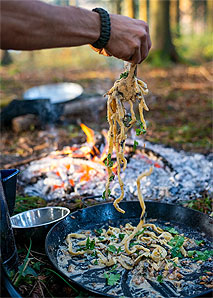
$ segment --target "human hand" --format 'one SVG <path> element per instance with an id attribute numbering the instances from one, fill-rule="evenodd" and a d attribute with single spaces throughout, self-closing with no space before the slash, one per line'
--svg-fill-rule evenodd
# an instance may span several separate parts
<path id="1" fill-rule="evenodd" d="M 147 24 L 143 21 L 119 15 L 112 14 L 110 15 L 111 23 L 111 33 L 110 38 L 105 48 L 100 50 L 92 48 L 101 54 L 108 56 L 113 56 L 120 59 L 136 64 L 141 63 L 147 56 L 151 47 L 151 42 L 149 32 L 149 28 Z"/>

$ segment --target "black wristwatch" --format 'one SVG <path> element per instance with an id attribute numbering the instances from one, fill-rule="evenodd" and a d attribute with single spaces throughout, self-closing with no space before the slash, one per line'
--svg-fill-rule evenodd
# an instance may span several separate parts
<path id="1" fill-rule="evenodd" d="M 111 28 L 110 16 L 109 15 L 107 11 L 102 8 L 94 8 L 92 11 L 99 13 L 101 22 L 101 29 L 100 36 L 97 41 L 92 44 L 92 46 L 98 49 L 102 49 L 102 48 L 106 47 L 107 44 L 110 38 Z"/>

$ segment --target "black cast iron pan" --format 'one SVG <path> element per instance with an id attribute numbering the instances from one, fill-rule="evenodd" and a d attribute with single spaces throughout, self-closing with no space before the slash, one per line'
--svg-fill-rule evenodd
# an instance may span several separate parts
<path id="1" fill-rule="evenodd" d="M 80 264 L 81 272 L 77 271 L 72 273 L 67 271 L 68 266 L 74 262 L 76 266 L 80 259 L 75 260 L 71 259 L 67 264 L 59 265 L 60 247 L 64 245 L 67 234 L 81 230 L 93 230 L 103 227 L 124 225 L 129 222 L 136 226 L 138 224 L 141 212 L 141 209 L 138 201 L 133 201 L 129 202 L 124 202 L 120 203 L 121 208 L 125 210 L 125 214 L 118 213 L 111 203 L 107 203 L 90 207 L 76 211 L 64 220 L 54 226 L 49 232 L 46 238 L 45 246 L 46 252 L 50 260 L 57 270 L 75 284 L 95 294 L 101 295 L 105 297 L 160 297 L 209 297 L 211 291 L 203 285 L 200 285 L 200 277 L 204 271 L 211 271 L 213 265 L 206 261 L 199 272 L 183 276 L 185 281 L 190 281 L 191 286 L 184 286 L 182 291 L 179 293 L 176 292 L 174 287 L 168 282 L 161 283 L 149 281 L 149 283 L 153 289 L 153 295 L 142 288 L 137 289 L 130 287 L 130 271 L 123 269 L 120 281 L 118 285 L 112 286 L 107 285 L 104 276 L 106 269 L 100 268 L 89 268 L 86 262 Z M 170 204 L 146 201 L 146 210 L 147 214 L 146 223 L 151 219 L 158 219 L 155 223 L 165 229 L 165 223 L 170 222 L 170 226 L 175 227 L 180 232 L 189 237 L 199 240 L 204 239 L 206 244 L 206 249 L 210 249 L 213 234 L 212 225 L 212 219 L 203 213 L 179 206 Z M 156 293 L 160 294 L 157 296 Z"/>

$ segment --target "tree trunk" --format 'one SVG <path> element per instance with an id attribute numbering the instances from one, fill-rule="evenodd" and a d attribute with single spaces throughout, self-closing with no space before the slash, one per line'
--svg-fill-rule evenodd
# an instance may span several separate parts
<path id="1" fill-rule="evenodd" d="M 116 14 L 121 14 L 122 12 L 122 0 L 115 0 L 115 8 Z"/>
<path id="2" fill-rule="evenodd" d="M 165 59 L 170 60 L 174 62 L 178 62 L 179 59 L 175 48 L 172 42 L 170 26 L 170 20 L 169 16 L 170 6 L 170 0 L 152 0 L 151 3 L 151 27 L 152 31 L 151 32 L 153 45 L 153 49 L 156 54 L 163 59 Z"/>
<path id="3" fill-rule="evenodd" d="M 192 1 L 190 0 L 179 0 L 180 19 L 180 28 L 181 34 L 193 34 L 194 29 L 193 31 L 192 18 Z"/>
<path id="4" fill-rule="evenodd" d="M 179 0 L 172 0 L 170 4 L 170 17 L 171 29 L 175 32 L 176 36 L 180 36 L 180 17 L 179 4 Z"/>
<path id="5" fill-rule="evenodd" d="M 1 61 L 1 65 L 4 66 L 10 65 L 13 61 L 11 56 L 9 52 L 7 51 L 9 50 L 3 50 L 2 55 Z"/>
<path id="6" fill-rule="evenodd" d="M 128 17 L 134 18 L 135 14 L 134 16 L 134 0 L 125 0 L 126 8 Z"/>
<path id="7" fill-rule="evenodd" d="M 144 21 L 147 22 L 148 22 L 148 13 L 147 0 L 139 0 L 139 19 Z"/>
<path id="8" fill-rule="evenodd" d="M 211 0 L 207 0 L 207 29 L 209 33 L 212 33 L 213 29 L 213 1 Z"/>

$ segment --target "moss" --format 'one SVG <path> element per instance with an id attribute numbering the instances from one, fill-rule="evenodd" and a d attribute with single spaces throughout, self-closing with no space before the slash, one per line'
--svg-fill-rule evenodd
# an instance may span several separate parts
<path id="1" fill-rule="evenodd" d="M 17 196 L 16 199 L 16 203 L 15 207 L 14 214 L 20 213 L 28 210 L 37 208 L 44 207 L 47 205 L 45 200 L 39 197 L 31 197 L 25 196 L 27 197 Z"/>

